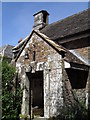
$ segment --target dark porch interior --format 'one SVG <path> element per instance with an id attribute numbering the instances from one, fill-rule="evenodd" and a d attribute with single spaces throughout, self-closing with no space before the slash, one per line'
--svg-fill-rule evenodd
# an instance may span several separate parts
<path id="1" fill-rule="evenodd" d="M 76 69 L 71 68 L 67 68 L 69 69 L 66 69 L 66 71 L 68 75 L 68 77 L 70 81 L 72 88 L 73 89 L 82 89 L 86 87 L 87 79 L 88 75 L 88 71 Z"/>
<path id="2" fill-rule="evenodd" d="M 43 84 L 43 71 L 39 71 L 34 73 L 29 73 L 27 74 L 30 82 L 30 106 L 32 106 L 33 115 L 38 116 L 36 115 L 40 116 L 44 116 L 44 99 Z"/>

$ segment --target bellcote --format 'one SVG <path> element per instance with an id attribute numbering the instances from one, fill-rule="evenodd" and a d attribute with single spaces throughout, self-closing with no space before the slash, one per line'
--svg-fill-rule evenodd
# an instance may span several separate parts
<path id="1" fill-rule="evenodd" d="M 34 17 L 34 24 L 33 28 L 36 29 L 41 29 L 47 25 L 48 25 L 48 18 L 49 14 L 46 10 L 42 10 L 38 12 L 33 15 Z"/>

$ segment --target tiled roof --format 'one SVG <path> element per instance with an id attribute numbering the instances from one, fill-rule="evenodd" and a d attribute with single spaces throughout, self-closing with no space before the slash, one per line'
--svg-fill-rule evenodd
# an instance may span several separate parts
<path id="1" fill-rule="evenodd" d="M 56 39 L 62 38 L 66 36 L 74 34 L 80 32 L 87 30 L 90 28 L 89 25 L 90 27 L 90 22 L 89 18 L 88 13 L 90 10 L 90 9 L 88 9 L 79 13 L 68 17 L 62 20 L 60 20 L 51 24 L 48 25 L 41 30 L 41 32 L 47 36 L 51 39 L 54 40 L 58 40 Z"/>
<path id="2" fill-rule="evenodd" d="M 71 52 L 75 55 L 80 59 L 86 63 L 86 64 L 90 66 L 90 46 L 86 47 L 80 48 L 77 49 L 71 50 L 69 51 Z"/>

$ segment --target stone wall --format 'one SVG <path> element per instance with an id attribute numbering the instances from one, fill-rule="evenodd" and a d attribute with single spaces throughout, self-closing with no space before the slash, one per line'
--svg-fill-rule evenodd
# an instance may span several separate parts
<path id="1" fill-rule="evenodd" d="M 89 110 L 90 113 L 90 67 L 89 69 L 88 76 L 86 88 L 86 105 Z"/>
<path id="2" fill-rule="evenodd" d="M 54 55 L 51 56 L 51 54 L 48 58 L 48 60 L 50 67 L 50 116 L 57 115 L 60 111 L 59 110 L 61 109 L 59 108 L 63 106 L 63 98 L 62 93 L 63 95 L 62 90 L 62 57 L 57 54 L 56 54 Z"/>
<path id="3" fill-rule="evenodd" d="M 44 83 L 44 116 L 45 118 L 49 118 L 50 116 L 54 116 L 58 114 L 59 113 L 59 109 L 62 105 L 63 107 L 62 87 L 62 58 L 60 54 L 58 53 L 43 40 L 34 33 L 30 39 L 26 46 L 22 52 L 18 60 L 17 61 L 16 66 L 19 73 L 20 78 L 21 82 L 21 86 L 23 89 L 22 107 L 22 114 L 29 114 L 29 93 L 30 95 L 29 86 L 29 80 L 26 74 L 26 72 L 36 73 L 34 72 L 36 71 L 43 71 L 43 73 L 44 79 L 43 77 Z M 25 59 L 25 55 L 26 51 L 27 51 L 29 55 L 29 59 Z M 33 52 L 35 49 L 35 61 L 33 61 Z M 32 66 L 32 71 L 31 69 Z"/>
<path id="4" fill-rule="evenodd" d="M 72 88 L 70 82 L 69 77 L 68 79 L 68 75 L 65 68 L 66 67 L 62 67 L 62 73 L 63 77 L 62 75 L 63 89 L 63 97 L 64 101 L 63 99 L 64 105 L 64 107 L 72 107 L 74 104 L 74 100 Z M 62 63 L 63 65 L 64 66 L 64 60 Z"/>
<path id="5" fill-rule="evenodd" d="M 21 54 L 16 64 L 17 70 L 19 73 L 19 75 L 21 83 L 21 88 L 23 88 L 22 106 L 22 110 L 21 113 L 24 114 L 29 114 L 30 105 L 29 100 L 30 102 L 30 93 L 29 88 L 30 90 L 29 81 L 29 80 L 26 73 L 34 73 L 37 71 L 43 71 L 43 77 L 44 95 L 44 117 L 47 118 L 58 115 L 60 111 L 60 108 L 62 108 L 62 106 L 73 106 L 74 104 L 74 99 L 72 87 L 66 70 L 62 56 L 57 52 L 43 40 L 34 33 L 28 42 Z M 79 99 L 82 99 L 82 97 L 85 97 L 85 89 L 80 89 L 82 90 L 77 90 L 76 92 Z M 28 52 L 29 58 L 30 59 L 25 59 L 25 53 Z M 35 61 L 33 61 L 33 51 L 35 51 Z M 83 95 L 82 93 L 83 91 Z"/>

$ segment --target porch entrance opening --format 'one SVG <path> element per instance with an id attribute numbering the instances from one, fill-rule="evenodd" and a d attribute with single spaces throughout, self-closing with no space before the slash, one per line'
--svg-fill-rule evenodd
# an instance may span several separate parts
<path id="1" fill-rule="evenodd" d="M 30 109 L 32 112 L 32 114 L 35 118 L 35 116 L 39 116 L 43 117 L 44 115 L 44 97 L 43 82 L 43 71 L 39 71 L 34 73 L 29 73 L 28 75 L 30 83 L 30 105 L 31 109 Z"/>

